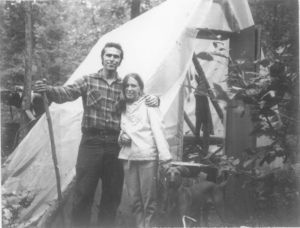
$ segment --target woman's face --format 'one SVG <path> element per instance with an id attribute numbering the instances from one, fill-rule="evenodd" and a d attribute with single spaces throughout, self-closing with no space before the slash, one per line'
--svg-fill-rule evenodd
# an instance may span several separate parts
<path id="1" fill-rule="evenodd" d="M 142 93 L 142 92 L 137 80 L 132 77 L 129 77 L 129 78 L 126 85 L 125 90 L 125 96 L 127 101 L 132 102 L 137 101 L 140 97 Z"/>

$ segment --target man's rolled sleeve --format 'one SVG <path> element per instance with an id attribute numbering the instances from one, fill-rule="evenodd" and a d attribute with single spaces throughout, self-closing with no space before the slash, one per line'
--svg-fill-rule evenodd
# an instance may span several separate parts
<path id="1" fill-rule="evenodd" d="M 57 103 L 62 103 L 75 100 L 83 94 L 86 89 L 86 82 L 84 78 L 76 80 L 73 84 L 57 87 L 53 86 L 49 86 L 48 90 L 47 91 L 47 96 L 49 100 L 54 102 Z"/>

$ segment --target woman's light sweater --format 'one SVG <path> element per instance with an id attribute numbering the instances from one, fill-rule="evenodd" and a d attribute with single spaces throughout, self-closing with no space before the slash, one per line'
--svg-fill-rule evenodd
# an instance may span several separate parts
<path id="1" fill-rule="evenodd" d="M 159 108 L 155 108 L 146 106 L 144 97 L 141 97 L 139 100 L 131 104 L 126 104 L 126 111 L 122 113 L 121 118 L 121 134 L 124 132 L 130 137 L 131 141 L 131 145 L 123 145 L 119 154 L 119 159 L 134 160 L 154 160 L 158 159 L 162 161 L 170 160 L 172 158 L 171 154 L 169 150 L 169 146 L 164 133 L 164 128 L 161 114 Z"/>

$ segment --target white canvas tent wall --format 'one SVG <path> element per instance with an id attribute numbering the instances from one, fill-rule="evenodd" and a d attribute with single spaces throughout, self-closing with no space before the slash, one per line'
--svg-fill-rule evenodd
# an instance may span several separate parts
<path id="1" fill-rule="evenodd" d="M 200 51 L 207 49 L 207 41 L 195 40 L 194 36 L 197 32 L 196 28 L 213 29 L 231 32 L 235 32 L 253 25 L 251 14 L 246 0 L 169 0 L 159 6 L 149 11 L 100 38 L 87 57 L 80 65 L 67 82 L 67 85 L 83 75 L 95 72 L 101 68 L 100 51 L 106 42 L 113 41 L 121 44 L 125 53 L 124 60 L 119 70 L 121 76 L 131 72 L 137 72 L 142 76 L 145 82 L 145 92 L 161 96 L 161 107 L 167 130 L 167 136 L 175 159 L 179 159 L 182 139 L 183 107 L 182 87 L 187 71 L 190 66 L 192 55 L 196 48 Z M 20 217 L 20 228 L 25 226 L 44 217 L 49 209 L 54 203 L 57 197 L 55 175 L 51 157 L 51 153 L 47 122 L 43 116 L 9 158 L 3 171 L 4 188 L 9 191 L 24 192 L 29 192 L 35 196 L 30 206 L 22 211 Z M 60 105 L 54 103 L 50 107 L 53 123 L 58 160 L 63 190 L 65 190 L 75 175 L 75 166 L 77 151 L 81 136 L 80 127 L 82 115 L 82 108 L 81 99 Z M 216 77 L 216 73 L 206 69 L 209 77 Z M 229 4 L 226 11 L 222 6 L 225 1 Z"/>

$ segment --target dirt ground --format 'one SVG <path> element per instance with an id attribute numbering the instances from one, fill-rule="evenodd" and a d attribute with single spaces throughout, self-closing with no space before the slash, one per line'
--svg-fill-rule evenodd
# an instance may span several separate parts
<path id="1" fill-rule="evenodd" d="M 123 189 L 122 199 L 118 212 L 118 214 L 116 220 L 116 228 L 132 228 L 135 226 L 134 221 L 134 217 L 132 213 L 131 214 L 130 204 L 126 187 L 125 185 Z M 209 226 L 214 227 L 224 227 L 214 208 L 211 208 L 209 216 Z M 170 227 L 169 225 L 165 226 L 164 224 L 164 227 Z M 95 214 L 94 216 L 94 220 L 96 218 Z M 159 224 L 157 224 L 160 228 Z"/>
<path id="2" fill-rule="evenodd" d="M 116 220 L 116 227 L 114 228 L 133 228 L 135 227 L 133 214 L 131 212 L 126 186 L 124 186 L 123 190 L 122 199 L 118 212 Z M 97 218 L 98 208 L 97 210 L 100 201 L 101 195 L 101 180 L 97 188 L 94 201 L 95 202 L 92 209 L 92 214 L 91 219 L 92 227 L 94 228 L 98 227 L 97 224 Z M 219 217 L 218 217 L 214 208 L 211 208 L 209 216 L 209 226 L 212 227 L 224 227 Z M 169 226 L 163 226 L 166 227 L 171 227 Z"/>
<path id="3" fill-rule="evenodd" d="M 119 211 L 116 221 L 116 228 L 130 228 L 134 227 L 134 218 L 130 210 L 129 203 L 129 201 L 127 195 L 126 187 L 124 187 L 121 205 L 120 204 Z M 214 208 L 211 208 L 209 216 L 209 220 L 208 222 L 210 227 L 224 227 Z M 166 227 L 171 227 L 169 226 L 163 226 Z"/>

